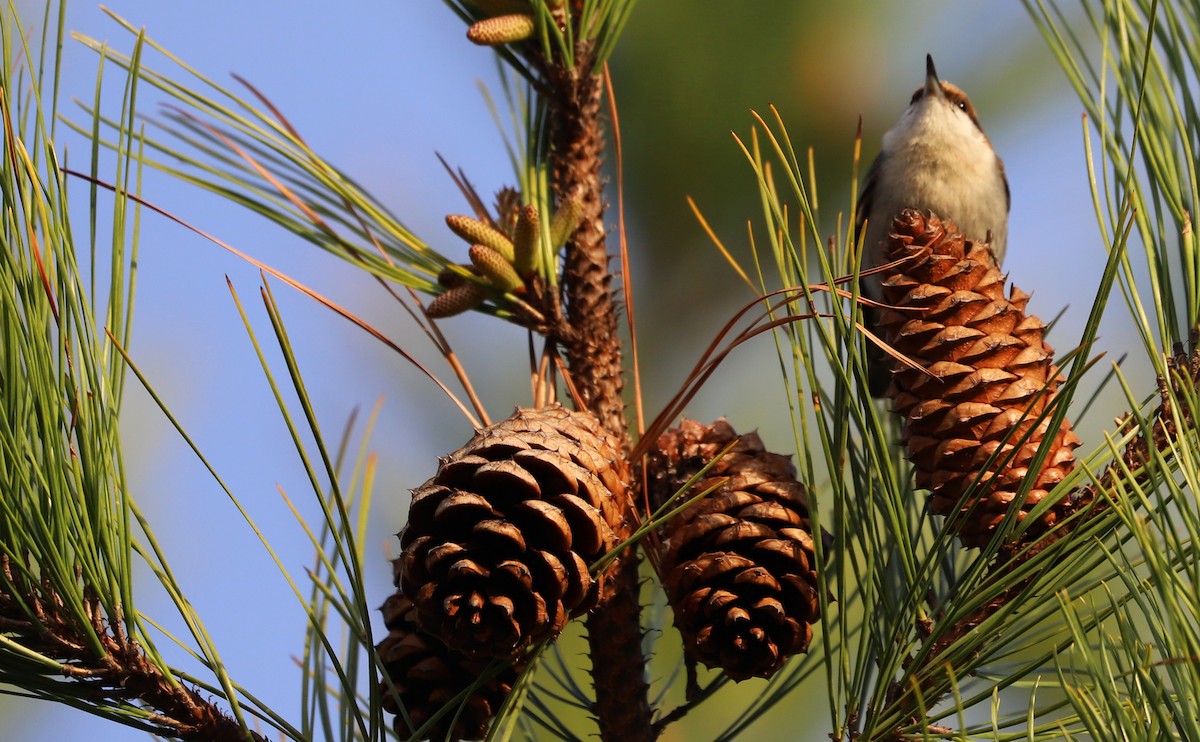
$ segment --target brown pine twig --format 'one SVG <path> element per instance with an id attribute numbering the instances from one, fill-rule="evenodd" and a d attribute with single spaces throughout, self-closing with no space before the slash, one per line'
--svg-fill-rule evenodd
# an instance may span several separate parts
<path id="1" fill-rule="evenodd" d="M 88 628 L 82 627 L 64 606 L 62 599 L 47 580 L 38 585 L 30 584 L 17 596 L 0 589 L 0 631 L 14 636 L 17 643 L 31 651 L 60 663 L 58 674 L 70 682 L 87 689 L 97 704 L 137 701 L 145 709 L 154 711 L 144 721 L 144 727 L 156 735 L 175 739 L 220 742 L 266 741 L 266 737 L 252 731 L 243 730 L 240 724 L 196 691 L 168 678 L 148 657 L 138 642 L 123 633 L 121 616 L 105 618 L 99 598 L 91 589 L 85 587 L 83 601 L 88 617 Z M 13 569 L 8 555 L 0 555 L 0 570 L 6 585 L 21 586 L 27 582 Z M 98 654 L 88 638 L 88 630 L 98 638 L 103 651 Z"/>
<path id="2" fill-rule="evenodd" d="M 552 73 L 558 77 L 551 115 L 551 129 L 554 191 L 560 199 L 577 198 L 583 206 L 583 218 L 567 244 L 563 281 L 567 302 L 567 321 L 575 336 L 563 339 L 569 365 L 575 378 L 588 380 L 581 387 L 585 402 L 612 434 L 627 438 L 623 393 L 622 357 L 607 246 L 605 222 L 604 181 L 601 171 L 605 141 L 601 116 L 602 78 L 590 72 L 590 65 L 584 61 L 587 51 L 581 51 L 575 68 L 557 70 Z"/>
<path id="3" fill-rule="evenodd" d="M 563 276 L 567 324 L 572 332 L 556 338 L 565 348 L 569 371 L 583 405 L 600 419 L 606 430 L 628 448 L 621 350 L 604 221 L 605 207 L 601 169 L 605 140 L 601 118 L 602 78 L 593 71 L 593 51 L 580 41 L 575 66 L 557 65 L 547 72 L 552 88 L 550 123 L 553 189 L 558 200 L 577 199 L 583 206 L 582 222 L 567 241 Z M 613 575 L 612 597 L 587 617 L 587 628 L 596 698 L 595 709 L 603 741 L 648 742 L 654 738 L 641 642 L 638 555 L 631 547 Z"/>

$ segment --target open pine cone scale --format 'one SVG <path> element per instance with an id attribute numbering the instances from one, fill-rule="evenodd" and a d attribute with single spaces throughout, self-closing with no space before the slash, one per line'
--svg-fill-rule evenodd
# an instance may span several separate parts
<path id="1" fill-rule="evenodd" d="M 1050 346 L 1043 341 L 1047 325 L 1025 311 L 1029 296 L 1014 287 L 1005 297 L 1005 279 L 985 244 L 964 239 L 951 224 L 930 213 L 906 210 L 895 218 L 890 243 L 890 260 L 906 259 L 883 282 L 883 301 L 897 308 L 882 312 L 883 339 L 922 368 L 894 367 L 889 394 L 894 411 L 906 418 L 902 441 L 915 468 L 917 486 L 931 491 L 933 512 L 947 516 L 967 514 L 957 521 L 958 535 L 966 546 L 981 546 L 989 540 L 1017 494 L 1041 445 L 1052 447 L 1017 515 L 1023 519 L 1075 465 L 1074 450 L 1080 442 L 1067 423 L 1050 431 L 1050 410 L 1061 379 Z M 1037 539 L 1083 504 L 1068 496 L 1044 513 L 1023 538 Z M 978 480 L 975 497 L 962 506 L 963 496 Z"/>
<path id="2" fill-rule="evenodd" d="M 413 491 L 408 524 L 400 535 L 402 553 L 395 565 L 396 583 L 414 602 L 421 627 L 466 656 L 513 657 L 534 642 L 555 637 L 571 617 L 593 609 L 604 597 L 605 573 L 591 575 L 589 567 L 610 551 L 627 533 L 629 470 L 622 452 L 592 416 L 555 406 L 537 410 L 518 410 L 512 417 L 478 432 L 466 446 L 443 459 L 435 477 Z"/>
<path id="3" fill-rule="evenodd" d="M 734 680 L 772 676 L 790 656 L 806 651 L 820 610 L 807 495 L 787 457 L 767 452 L 756 434 L 739 436 L 723 418 L 708 426 L 687 419 L 661 437 L 648 465 L 654 503 L 661 504 L 732 442 L 736 445 L 681 497 L 688 499 L 720 482 L 720 486 L 666 523 L 659 554 L 662 577 L 688 657 L 722 670 Z"/>

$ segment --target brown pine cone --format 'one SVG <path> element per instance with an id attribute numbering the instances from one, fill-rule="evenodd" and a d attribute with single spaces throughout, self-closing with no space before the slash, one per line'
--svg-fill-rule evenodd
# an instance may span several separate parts
<path id="1" fill-rule="evenodd" d="M 660 505 L 734 440 L 739 442 L 682 497 L 681 503 L 723 479 L 728 481 L 666 523 L 660 556 L 663 579 L 687 653 L 709 667 L 720 668 L 733 680 L 772 676 L 790 656 L 807 651 L 819 610 L 814 550 L 806 492 L 787 457 L 766 451 L 756 433 L 739 437 L 724 418 L 707 427 L 689 419 L 663 435 L 649 461 L 649 480 L 653 497 Z"/>
<path id="2" fill-rule="evenodd" d="M 381 684 L 383 710 L 396 715 L 392 725 L 401 739 L 409 739 L 430 719 L 465 690 L 471 687 L 489 671 L 489 660 L 468 658 L 446 647 L 442 641 L 418 629 L 416 606 L 399 591 L 388 598 L 381 610 L 389 633 L 377 647 L 384 668 L 412 724 L 407 723 L 387 683 Z M 484 739 L 493 718 L 511 691 L 524 665 L 524 658 L 517 658 L 512 664 L 481 683 L 469 697 L 450 708 L 425 732 L 424 737 L 435 740 Z"/>
<path id="3" fill-rule="evenodd" d="M 986 245 L 963 239 L 954 225 L 926 212 L 906 210 L 894 219 L 888 259 L 913 258 L 883 281 L 883 300 L 903 310 L 885 310 L 881 321 L 884 340 L 927 371 L 895 366 L 889 393 L 895 411 L 905 417 L 904 442 L 916 471 L 916 486 L 930 490 L 934 513 L 953 517 L 963 495 L 977 478 L 981 481 L 957 526 L 960 540 L 968 547 L 986 545 L 1026 477 L 1036 477 L 1017 514 L 1022 520 L 1075 465 L 1073 450 L 1081 443 L 1067 424 L 1049 431 L 1049 414 L 1038 421 L 1050 405 L 1061 381 L 1050 346 L 1044 342 L 1045 323 L 1024 311 L 1029 297 L 1014 286 L 1005 298 L 1005 280 Z M 1034 540 L 1083 504 L 1068 497 L 1047 512 L 1022 538 Z M 1031 462 L 1046 436 L 1052 437 L 1052 448 L 1040 471 L 1030 473 Z M 990 471 L 982 471 L 994 455 Z"/>
<path id="4" fill-rule="evenodd" d="M 532 643 L 558 635 L 568 618 L 592 609 L 604 596 L 605 574 L 591 575 L 588 568 L 627 535 L 629 467 L 621 451 L 592 416 L 555 406 L 540 410 L 518 409 L 512 417 L 479 431 L 464 447 L 443 460 L 435 477 L 413 491 L 408 524 L 400 534 L 402 553 L 395 563 L 396 583 L 415 603 L 421 627 L 468 656 L 511 657 Z"/>

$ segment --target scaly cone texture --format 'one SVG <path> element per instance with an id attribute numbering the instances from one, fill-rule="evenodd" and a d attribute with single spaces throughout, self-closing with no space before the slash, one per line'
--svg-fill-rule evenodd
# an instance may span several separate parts
<path id="1" fill-rule="evenodd" d="M 511 691 L 524 665 L 521 658 L 488 678 L 489 663 L 487 659 L 470 659 L 450 649 L 437 638 L 419 629 L 415 604 L 398 591 L 390 597 L 381 608 L 388 634 L 377 647 L 384 669 L 395 691 L 394 696 L 387 683 L 380 684 L 384 710 L 395 715 L 394 728 L 400 739 L 409 739 L 428 721 L 465 691 L 475 688 L 465 700 L 461 699 L 445 712 L 422 736 L 434 740 L 484 739 L 492 720 Z M 410 726 L 396 701 L 397 694 L 411 722 Z"/>
<path id="2" fill-rule="evenodd" d="M 1050 431 L 1048 410 L 1061 379 L 1050 347 L 1044 342 L 1045 324 L 1024 310 L 1029 297 L 1014 286 L 1005 298 L 1004 279 L 985 244 L 965 240 L 954 225 L 930 213 L 906 209 L 894 219 L 888 259 L 912 258 L 883 282 L 883 300 L 902 311 L 885 310 L 881 322 L 885 341 L 927 371 L 896 366 L 889 391 L 895 411 L 905 418 L 903 441 L 916 471 L 916 486 L 930 490 L 933 512 L 953 518 L 965 491 L 979 478 L 975 499 L 966 504 L 964 516 L 956 520 L 960 541 L 969 547 L 986 545 L 1027 477 L 1035 478 L 1016 515 L 1023 519 L 1075 465 L 1074 449 L 1081 443 L 1067 424 Z M 1035 540 L 1085 503 L 1068 496 L 1047 511 L 1021 538 Z M 1049 436 L 1050 451 L 1039 472 L 1029 470 L 1034 456 Z M 983 471 L 994 455 L 990 471 Z"/>
<path id="3" fill-rule="evenodd" d="M 518 409 L 512 417 L 479 431 L 466 445 L 443 460 L 436 475 L 414 491 L 407 525 L 400 536 L 402 553 L 395 563 L 396 583 L 416 606 L 420 627 L 469 657 L 513 657 L 531 643 L 557 636 L 569 618 L 591 609 L 605 598 L 606 574 L 591 575 L 588 568 L 629 533 L 624 514 L 628 502 L 629 468 L 623 454 L 594 417 L 554 406 L 539 410 Z"/>
<path id="4" fill-rule="evenodd" d="M 1189 340 L 1190 350 L 1186 351 L 1181 343 L 1175 346 L 1174 353 L 1164 360 L 1168 375 L 1158 379 L 1160 403 L 1154 411 L 1150 437 L 1141 431 L 1127 445 L 1122 456 L 1123 465 L 1132 470 L 1143 469 L 1152 459 L 1150 452 L 1151 447 L 1160 452 L 1165 452 L 1178 439 L 1182 432 L 1196 427 L 1196 413 L 1188 404 L 1188 400 L 1200 386 L 1200 327 L 1191 331 Z M 1105 480 L 1121 475 L 1114 463 L 1105 474 Z M 1130 416 L 1125 422 L 1123 432 L 1133 428 L 1134 422 Z M 1171 398 L 1172 390 L 1180 404 L 1176 407 Z"/>
<path id="5" fill-rule="evenodd" d="M 667 523 L 660 555 L 663 579 L 687 653 L 709 667 L 722 669 L 732 680 L 772 676 L 790 656 L 807 651 L 819 609 L 815 554 L 806 493 L 788 457 L 766 451 L 757 434 L 739 436 L 725 419 L 707 426 L 688 419 L 662 436 L 650 456 L 649 479 L 656 504 L 664 502 L 730 443 L 737 442 L 678 502 L 685 502 L 723 479 L 728 480 Z"/>

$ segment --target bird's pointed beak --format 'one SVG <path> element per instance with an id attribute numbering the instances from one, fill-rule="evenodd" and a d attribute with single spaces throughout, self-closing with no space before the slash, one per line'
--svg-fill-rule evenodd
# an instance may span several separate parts
<path id="1" fill-rule="evenodd" d="M 944 94 L 931 55 L 927 53 L 926 62 L 926 75 L 924 87 L 924 91 L 926 95 L 933 95 L 939 98 L 944 98 Z"/>

